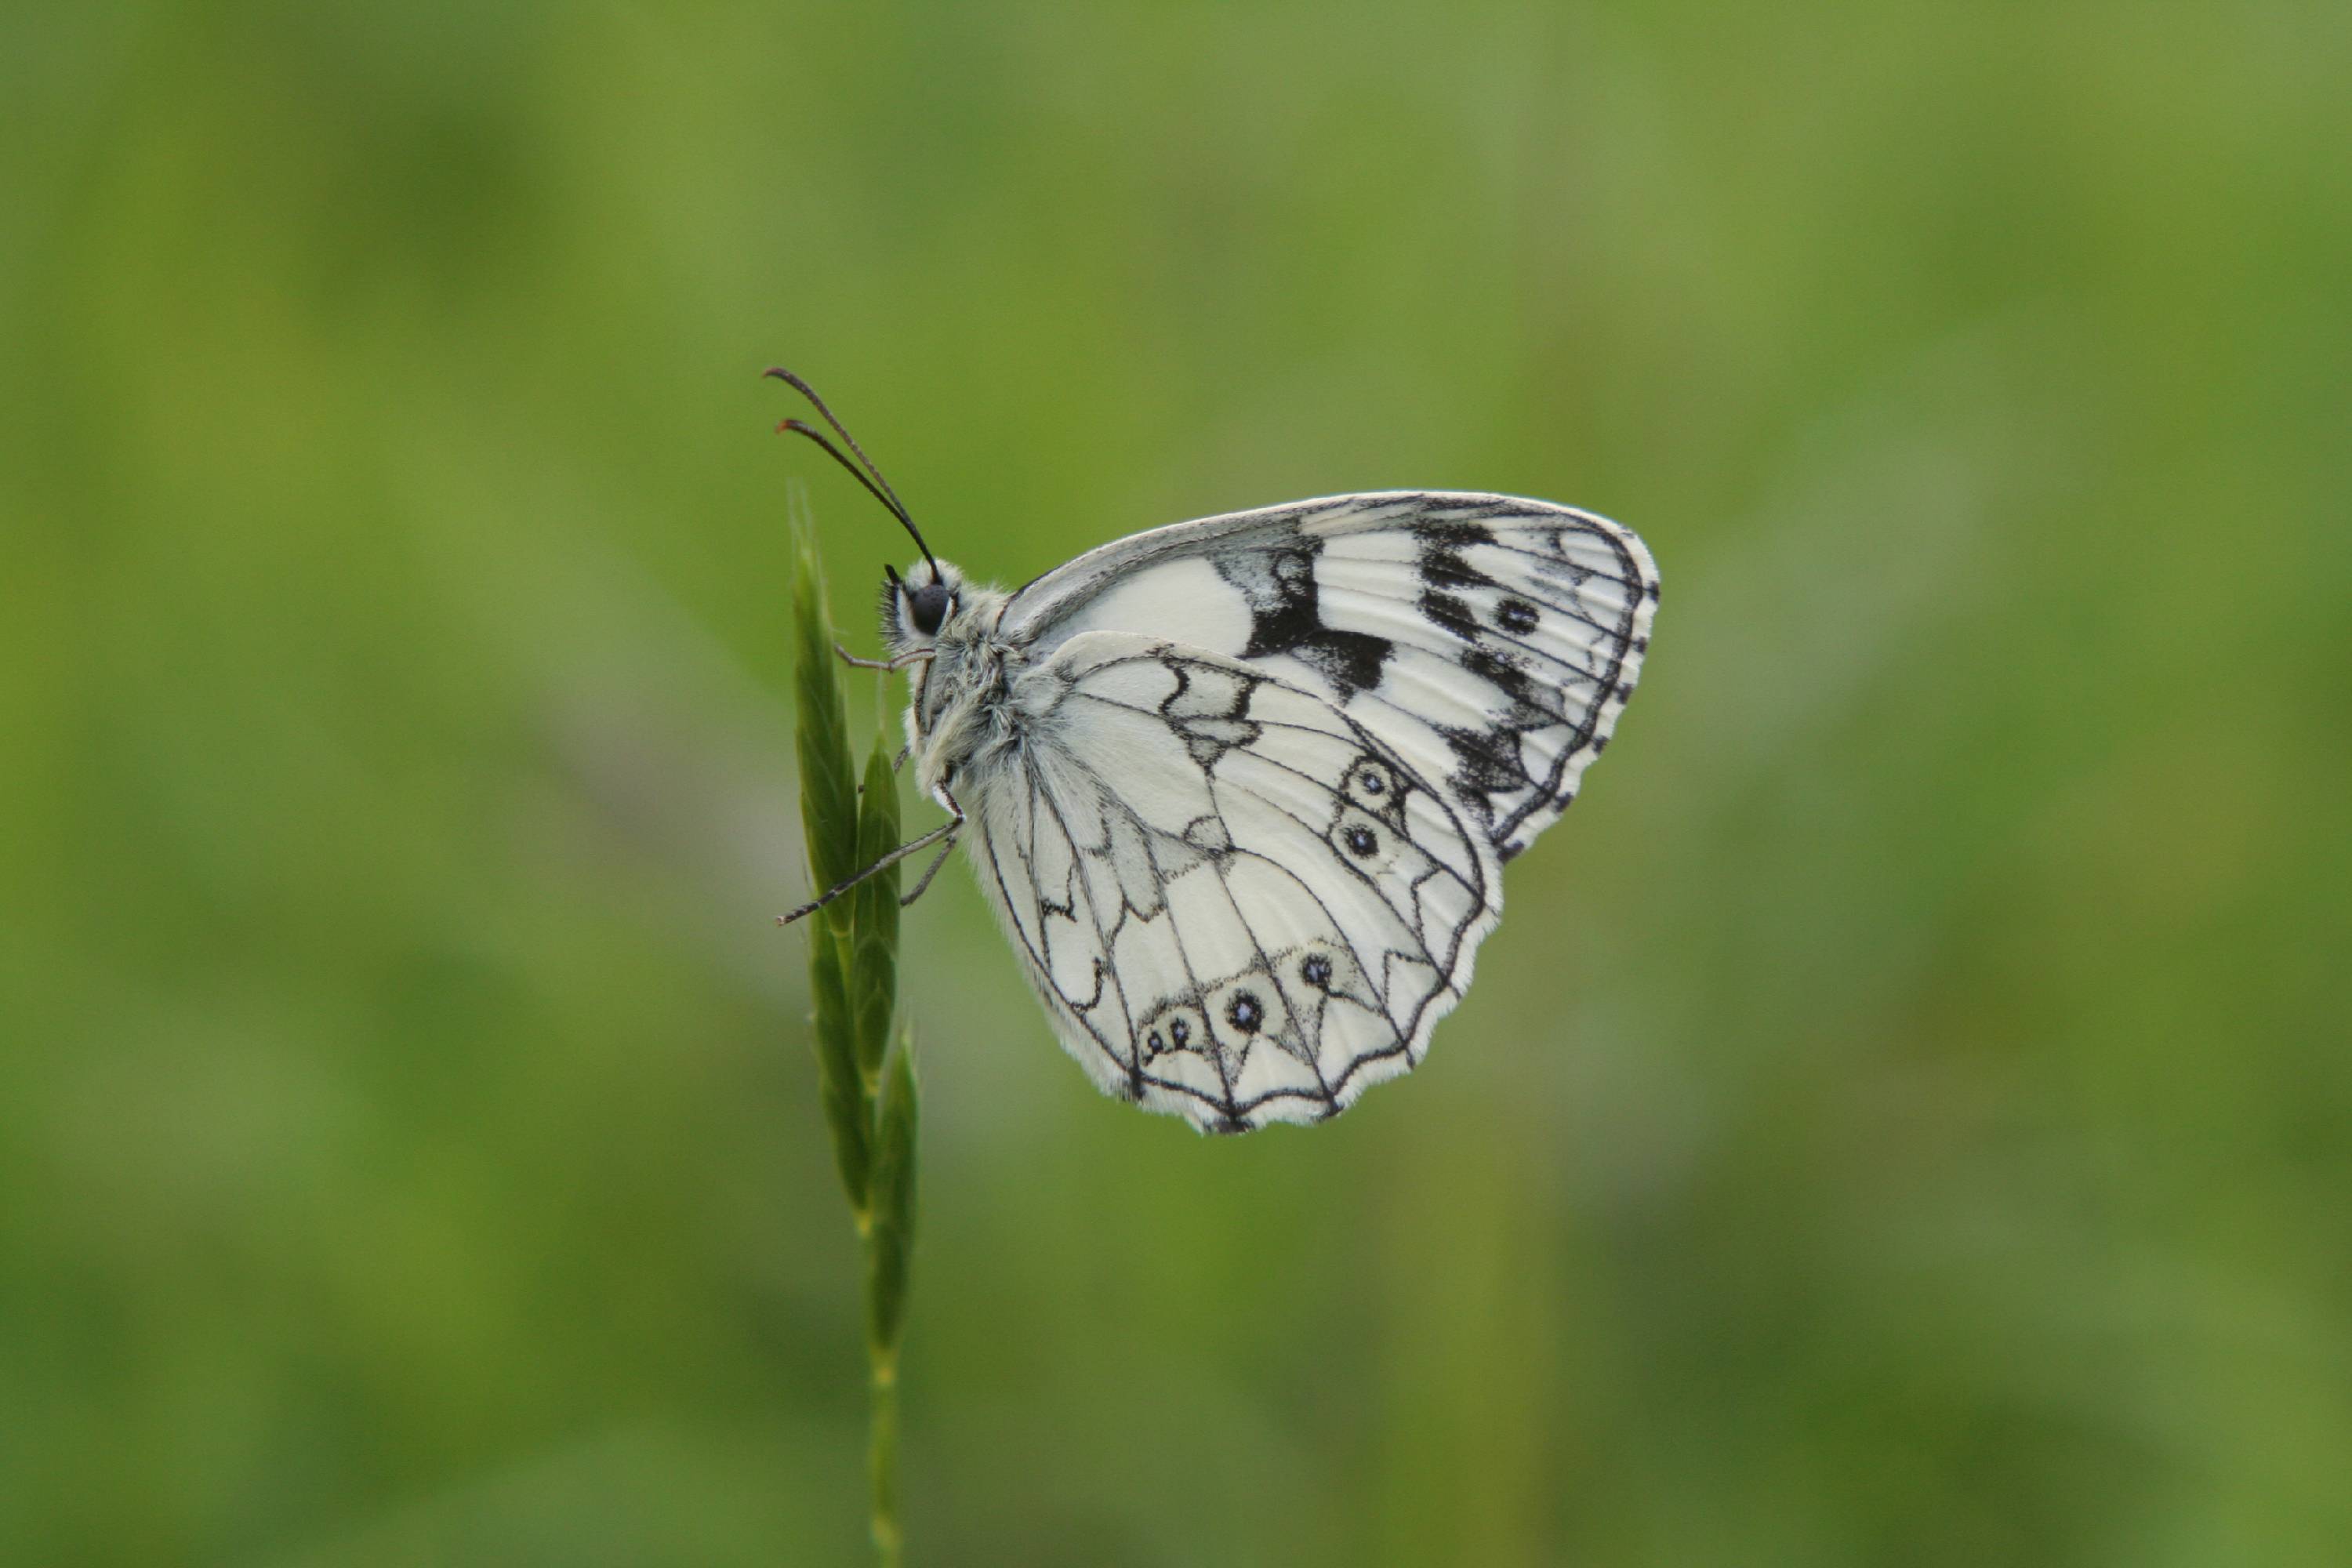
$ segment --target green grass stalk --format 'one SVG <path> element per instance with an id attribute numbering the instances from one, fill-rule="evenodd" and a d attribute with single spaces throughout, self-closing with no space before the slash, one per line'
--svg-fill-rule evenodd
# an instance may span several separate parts
<path id="1" fill-rule="evenodd" d="M 918 1094 L 909 1038 L 890 1051 L 898 963 L 899 874 L 896 866 L 874 876 L 806 921 L 815 1045 L 824 1112 L 833 1137 L 837 1165 L 863 1247 L 869 1398 L 870 1531 L 879 1563 L 896 1568 L 904 1549 L 898 1509 L 898 1367 L 915 1217 Z M 813 533 L 803 505 L 793 508 L 794 680 L 799 707 L 796 742 L 808 861 L 818 891 L 837 885 L 897 845 L 900 832 L 896 778 L 884 734 L 877 734 L 860 784 L 855 784 L 841 679 Z"/>

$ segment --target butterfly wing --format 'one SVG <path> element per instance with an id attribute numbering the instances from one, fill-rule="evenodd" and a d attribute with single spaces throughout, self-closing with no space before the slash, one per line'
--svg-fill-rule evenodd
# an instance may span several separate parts
<path id="1" fill-rule="evenodd" d="M 1475 945 L 1499 917 L 1499 863 L 1483 831 L 1389 744 L 1321 696 L 1247 663 L 1131 632 L 1076 634 L 1018 679 L 1010 696 L 1022 742 L 961 776 L 976 868 L 1067 1047 L 1105 1089 L 1220 1131 L 1334 1115 L 1370 1085 L 1417 1066 L 1433 1026 L 1467 987 Z"/>
<path id="2" fill-rule="evenodd" d="M 1659 594 L 1658 571 L 1634 533 L 1596 515 L 1546 502 L 1473 492 L 1382 492 L 1323 499 L 1164 527 L 1104 545 L 1028 584 L 1013 597 L 1001 626 L 1009 639 L 1042 649 L 1093 629 L 1139 632 L 1241 660 L 1332 702 L 1463 806 L 1504 859 L 1518 852 L 1573 799 L 1582 771 L 1604 747 L 1639 675 Z"/>

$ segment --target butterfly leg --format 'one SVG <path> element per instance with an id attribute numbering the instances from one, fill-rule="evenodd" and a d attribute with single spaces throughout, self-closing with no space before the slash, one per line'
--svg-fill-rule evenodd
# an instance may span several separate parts
<path id="1" fill-rule="evenodd" d="M 888 660 L 872 660 L 852 654 L 842 645 L 836 642 L 834 650 L 844 662 L 855 668 L 890 671 L 894 667 Z"/>
<path id="2" fill-rule="evenodd" d="M 901 896 L 899 902 L 902 908 L 909 906 L 923 895 L 945 862 L 955 843 L 955 839 L 950 836 L 942 845 L 912 889 Z"/>
<path id="3" fill-rule="evenodd" d="M 778 924 L 791 924 L 833 902 L 864 880 L 943 839 L 949 840 L 951 848 L 953 837 L 967 820 L 960 809 L 949 822 L 890 850 L 873 862 L 809 902 L 778 918 Z M 930 880 L 928 873 L 923 882 Z"/>
<path id="4" fill-rule="evenodd" d="M 917 649 L 887 660 L 872 660 L 853 654 L 836 641 L 834 650 L 843 661 L 856 668 L 886 671 L 898 671 L 933 657 L 932 650 L 928 648 Z"/>

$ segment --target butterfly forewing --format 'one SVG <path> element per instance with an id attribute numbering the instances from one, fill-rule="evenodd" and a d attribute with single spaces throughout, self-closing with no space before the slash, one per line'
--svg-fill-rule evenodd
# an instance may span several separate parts
<path id="1" fill-rule="evenodd" d="M 1031 584 L 1013 598 L 1004 622 L 1007 633 L 1045 648 L 1086 630 L 1146 632 L 1240 660 L 1324 698 L 1386 742 L 1473 818 L 1504 858 L 1518 852 L 1572 800 L 1582 770 L 1603 747 L 1638 675 L 1659 590 L 1655 567 L 1638 537 L 1604 518 L 1537 500 L 1454 492 L 1397 492 L 1333 498 L 1158 529 L 1101 548 Z"/>

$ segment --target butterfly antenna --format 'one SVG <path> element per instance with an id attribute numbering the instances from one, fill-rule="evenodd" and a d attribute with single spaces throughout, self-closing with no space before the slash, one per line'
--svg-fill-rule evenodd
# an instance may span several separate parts
<path id="1" fill-rule="evenodd" d="M 902 510 L 858 467 L 846 457 L 822 433 L 800 419 L 788 417 L 778 425 L 777 433 L 799 433 L 815 443 L 847 471 L 881 504 L 912 531 L 913 525 Z M 929 553 L 927 547 L 924 552 L 928 560 Z M 919 545 L 923 542 L 916 535 Z"/>
<path id="2" fill-rule="evenodd" d="M 861 484 L 902 523 L 932 567 L 935 581 L 940 579 L 939 564 L 908 513 L 881 472 L 821 397 L 802 377 L 780 366 L 768 368 L 762 374 L 786 383 L 805 396 L 858 460 L 855 466 L 818 431 L 799 419 L 787 419 L 778 426 L 779 434 L 791 429 L 810 437 L 859 480 Z"/>

